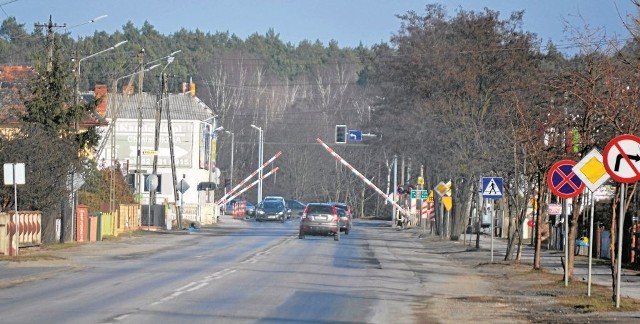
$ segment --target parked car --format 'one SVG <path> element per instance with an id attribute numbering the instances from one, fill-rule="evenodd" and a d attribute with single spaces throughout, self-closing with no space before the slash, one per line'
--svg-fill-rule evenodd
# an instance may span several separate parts
<path id="1" fill-rule="evenodd" d="M 338 225 L 339 219 L 338 208 L 326 203 L 308 203 L 301 217 L 299 228 L 299 239 L 304 239 L 306 235 L 334 235 L 334 240 L 338 241 L 339 237 L 338 233 L 339 229 Z"/>
<path id="2" fill-rule="evenodd" d="M 346 236 L 350 233 L 352 226 L 352 210 L 350 206 L 348 204 L 344 203 L 334 202 L 330 202 L 329 204 L 345 212 L 340 214 L 340 231 L 345 233 Z"/>
<path id="3" fill-rule="evenodd" d="M 246 215 L 251 216 L 249 217 L 254 217 L 255 215 L 255 210 L 256 206 L 250 202 L 249 201 L 245 201 L 245 211 Z"/>
<path id="4" fill-rule="evenodd" d="M 303 213 L 305 209 L 307 204 L 297 200 L 291 199 L 287 199 L 289 200 L 284 200 L 286 201 L 286 205 L 291 211 L 291 215 L 294 217 L 300 217 Z"/>
<path id="5" fill-rule="evenodd" d="M 256 221 L 278 221 L 283 222 L 290 217 L 290 210 L 288 210 L 283 202 L 275 200 L 264 200 L 256 206 L 255 213 Z"/>

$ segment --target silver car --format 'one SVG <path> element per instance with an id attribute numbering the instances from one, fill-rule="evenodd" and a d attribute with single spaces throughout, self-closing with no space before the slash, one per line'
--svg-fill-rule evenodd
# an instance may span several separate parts
<path id="1" fill-rule="evenodd" d="M 304 239 L 306 235 L 322 235 L 326 236 L 330 235 L 334 236 L 334 240 L 339 241 L 339 235 L 338 235 L 339 228 L 338 224 L 339 220 L 339 209 L 329 204 L 321 203 L 308 203 L 301 217 L 299 228 L 299 238 Z"/>

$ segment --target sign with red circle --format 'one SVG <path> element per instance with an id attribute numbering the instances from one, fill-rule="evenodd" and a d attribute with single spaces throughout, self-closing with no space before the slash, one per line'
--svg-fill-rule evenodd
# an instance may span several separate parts
<path id="1" fill-rule="evenodd" d="M 603 162 L 606 172 L 616 181 L 622 183 L 631 183 L 640 180 L 640 137 L 628 134 L 615 137 L 605 147 L 603 157 Z"/>
<path id="2" fill-rule="evenodd" d="M 534 227 L 535 225 L 535 221 L 533 219 L 529 219 L 527 222 L 528 227 Z"/>
<path id="3" fill-rule="evenodd" d="M 574 197 L 580 194 L 584 188 L 584 184 L 580 178 L 572 171 L 577 162 L 570 160 L 561 160 L 557 162 L 550 168 L 547 179 L 550 190 L 559 197 L 565 199 Z"/>

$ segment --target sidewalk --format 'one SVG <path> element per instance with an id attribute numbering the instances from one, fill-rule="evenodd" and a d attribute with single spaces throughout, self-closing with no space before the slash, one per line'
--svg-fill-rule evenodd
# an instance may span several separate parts
<path id="1" fill-rule="evenodd" d="M 197 234 L 199 230 L 168 230 L 146 231 L 144 227 L 133 236 L 121 237 L 117 239 L 82 243 L 59 250 L 21 250 L 19 257 L 23 261 L 10 261 L 0 260 L 0 289 L 13 286 L 22 283 L 49 278 L 61 272 L 83 268 L 82 264 L 73 260 L 76 257 L 83 255 L 112 255 L 124 253 L 145 253 L 160 249 L 179 241 L 189 240 L 196 237 L 188 234 Z M 234 228 L 249 226 L 244 219 L 235 219 L 230 215 L 221 215 L 218 223 L 206 226 L 211 227 Z"/>
<path id="2" fill-rule="evenodd" d="M 623 264 L 621 275 L 621 285 L 620 296 L 640 300 L 640 272 L 632 269 L 625 269 Z M 610 260 L 606 259 L 598 259 L 592 258 L 591 281 L 592 285 L 598 285 L 612 288 L 612 280 L 610 264 Z M 542 249 L 541 254 L 541 264 L 543 269 L 552 273 L 563 275 L 564 271 L 562 264 L 562 260 L 565 256 L 565 252 L 560 250 L 552 250 Z M 573 276 L 574 280 L 581 280 L 586 283 L 588 280 L 588 256 L 579 255 L 575 257 Z M 507 239 L 493 237 L 493 263 L 502 263 L 506 254 Z M 491 254 L 492 238 L 488 235 L 480 235 L 480 249 L 486 256 L 486 263 L 491 262 Z M 535 247 L 525 243 L 522 247 L 521 263 L 526 264 L 533 265 Z M 467 234 L 466 239 L 466 244 L 463 242 L 464 236 L 461 236 L 459 241 L 454 244 L 464 244 L 469 248 L 476 248 L 476 234 Z M 431 235 L 428 230 L 423 234 L 422 229 L 415 228 L 410 230 L 419 235 Z M 517 253 L 517 247 L 514 247 L 512 260 L 515 259 L 515 253 Z"/>

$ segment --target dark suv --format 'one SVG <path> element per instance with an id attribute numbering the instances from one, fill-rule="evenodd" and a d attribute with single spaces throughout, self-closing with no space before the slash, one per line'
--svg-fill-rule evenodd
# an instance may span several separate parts
<path id="1" fill-rule="evenodd" d="M 290 212 L 282 201 L 272 200 L 263 200 L 255 209 L 255 215 L 256 221 L 277 221 L 284 222 L 288 217 L 289 219 Z"/>
<path id="2" fill-rule="evenodd" d="M 338 228 L 338 223 L 339 219 L 338 208 L 326 203 L 308 203 L 302 215 L 299 228 L 299 238 L 304 239 L 306 235 L 334 235 L 334 240 L 339 241 Z"/>

